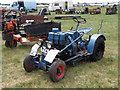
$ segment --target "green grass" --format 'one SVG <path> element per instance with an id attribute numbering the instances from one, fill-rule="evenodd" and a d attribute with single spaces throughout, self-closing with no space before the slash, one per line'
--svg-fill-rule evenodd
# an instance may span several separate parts
<path id="1" fill-rule="evenodd" d="M 22 64 L 25 57 L 30 51 L 33 44 L 37 42 L 29 43 L 25 44 L 27 45 L 21 45 L 19 42 L 17 47 L 12 49 L 6 48 L 4 45 L 4 41 L 2 41 L 2 66 L 3 70 L 2 79 L 2 87 L 5 88 L 5 87 L 10 88 L 15 88 L 13 87 L 22 88 L 20 87 L 25 88 L 117 88 L 118 86 L 118 14 L 112 15 L 105 15 L 105 8 L 102 8 L 102 13 L 98 15 L 91 15 L 87 14 L 83 15 L 80 14 L 81 16 L 86 18 L 87 19 L 87 23 L 86 24 L 82 24 L 81 27 L 92 27 L 93 29 L 94 30 L 89 33 L 92 34 L 97 33 L 97 29 L 99 28 L 99 23 L 100 25 L 101 20 L 104 20 L 102 29 L 101 29 L 100 33 L 104 34 L 106 38 L 106 44 L 105 53 L 103 59 L 99 61 L 95 62 L 90 62 L 82 61 L 75 66 L 76 67 L 71 66 L 67 66 L 67 71 L 64 79 L 57 83 L 52 82 L 49 78 L 49 77 L 48 73 L 41 70 L 36 70 L 30 73 L 25 72 L 25 71 L 23 68 Z M 62 31 L 66 31 L 70 29 L 71 27 L 76 25 L 76 23 L 71 20 L 55 20 L 53 21 L 61 22 L 62 26 Z M 48 15 L 48 17 L 54 17 L 55 13 L 53 12 L 52 11 L 52 16 Z M 36 13 L 33 14 L 37 14 L 37 11 Z"/>

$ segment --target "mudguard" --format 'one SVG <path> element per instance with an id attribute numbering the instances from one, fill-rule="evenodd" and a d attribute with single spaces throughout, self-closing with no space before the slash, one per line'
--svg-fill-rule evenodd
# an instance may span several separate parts
<path id="1" fill-rule="evenodd" d="M 105 40 L 106 40 L 105 36 L 101 34 L 95 34 L 93 35 L 92 35 L 89 42 L 87 47 L 87 51 L 89 55 L 93 54 L 93 50 L 94 50 L 95 43 L 99 37 L 103 37 L 104 39 Z"/>

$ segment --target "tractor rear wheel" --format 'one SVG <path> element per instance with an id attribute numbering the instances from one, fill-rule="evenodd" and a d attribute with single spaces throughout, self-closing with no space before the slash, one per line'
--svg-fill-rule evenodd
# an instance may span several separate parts
<path id="1" fill-rule="evenodd" d="M 57 60 L 53 62 L 49 70 L 50 79 L 54 82 L 57 82 L 61 80 L 61 78 L 62 80 L 65 74 L 66 65 L 65 62 L 59 59 L 57 59 Z"/>
<path id="2" fill-rule="evenodd" d="M 10 40 L 12 41 L 7 41 L 5 42 L 5 46 L 9 48 L 13 48 L 17 46 L 17 41 L 15 40 Z"/>
<path id="3" fill-rule="evenodd" d="M 99 60 L 103 57 L 105 48 L 105 41 L 104 43 L 105 39 L 103 37 L 99 37 L 96 42 L 95 45 L 93 52 L 93 53 L 90 57 L 91 62 L 92 61 L 96 61 Z"/>
<path id="4" fill-rule="evenodd" d="M 36 68 L 33 63 L 32 61 L 33 57 L 29 55 L 27 56 L 26 56 L 25 60 L 24 58 L 23 66 L 26 72 L 30 72 L 34 70 Z"/>

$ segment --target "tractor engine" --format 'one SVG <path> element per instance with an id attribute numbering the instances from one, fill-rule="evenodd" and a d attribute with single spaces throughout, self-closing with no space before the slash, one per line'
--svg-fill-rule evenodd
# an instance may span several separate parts
<path id="1" fill-rule="evenodd" d="M 14 26 L 12 22 L 6 22 L 6 27 L 8 31 L 13 31 L 14 30 Z"/>
<path id="2" fill-rule="evenodd" d="M 5 19 L 9 21 L 6 21 L 4 30 L 9 31 L 14 31 L 16 28 L 16 22 L 17 21 L 11 20 L 16 18 L 16 14 L 10 15 L 12 14 L 7 14 L 5 17 L 7 18 Z"/>
<path id="3" fill-rule="evenodd" d="M 49 32 L 48 36 L 48 40 L 53 43 L 53 47 L 59 50 L 61 50 L 67 46 L 68 45 L 74 40 L 81 35 L 77 32 L 75 31 L 69 31 L 67 32 L 56 32 L 58 33 L 53 32 Z M 76 55 L 76 54 L 79 50 L 80 48 L 80 46 L 77 40 L 75 43 L 74 43 L 65 50 L 62 52 L 60 56 L 63 56 L 61 57 L 66 56 L 64 57 L 65 59 L 70 57 Z M 82 36 L 79 40 L 80 43 L 82 40 Z"/>

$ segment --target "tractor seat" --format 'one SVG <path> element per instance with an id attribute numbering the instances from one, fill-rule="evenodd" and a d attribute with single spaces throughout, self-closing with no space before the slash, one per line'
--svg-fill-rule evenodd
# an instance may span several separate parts
<path id="1" fill-rule="evenodd" d="M 84 27 L 86 28 L 81 28 L 76 31 L 80 33 L 81 32 L 82 32 L 86 34 L 87 33 L 91 31 L 93 29 L 89 27 Z"/>

